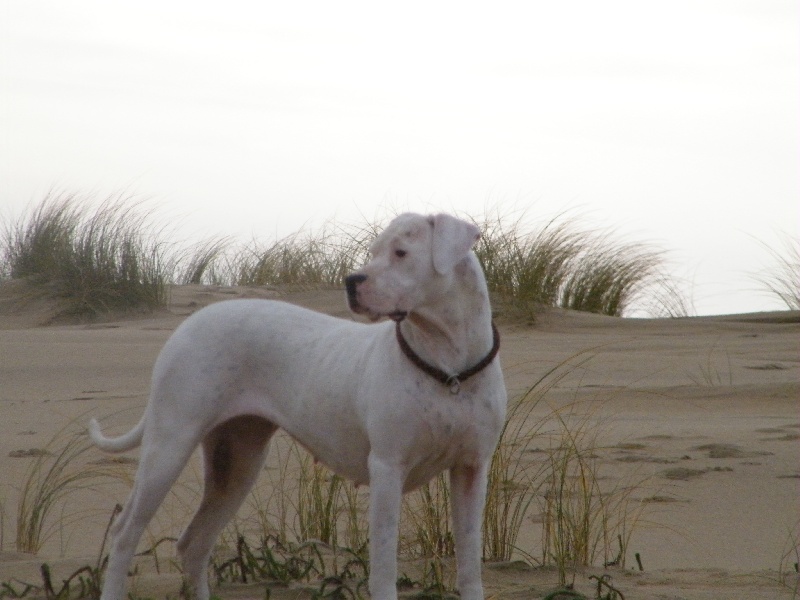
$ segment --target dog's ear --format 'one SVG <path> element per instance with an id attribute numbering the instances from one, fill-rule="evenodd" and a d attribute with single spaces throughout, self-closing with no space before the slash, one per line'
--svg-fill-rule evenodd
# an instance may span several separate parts
<path id="1" fill-rule="evenodd" d="M 434 270 L 440 274 L 445 274 L 452 270 L 461 260 L 465 258 L 480 237 L 480 230 L 476 225 L 446 214 L 437 214 L 432 217 L 433 227 L 433 237 L 432 248 Z"/>

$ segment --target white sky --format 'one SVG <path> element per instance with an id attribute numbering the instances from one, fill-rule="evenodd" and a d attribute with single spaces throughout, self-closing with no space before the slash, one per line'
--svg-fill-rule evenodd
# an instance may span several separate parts
<path id="1" fill-rule="evenodd" d="M 355 223 L 398 209 L 462 211 L 480 218 L 487 207 L 516 216 L 523 210 L 534 226 L 568 209 L 590 227 L 612 227 L 623 240 L 651 242 L 669 251 L 670 262 L 700 314 L 782 308 L 760 290 L 752 275 L 770 268 L 769 254 L 759 242 L 777 247 L 777 231 L 800 237 L 800 6 L 795 0 L 491 2 L 249 2 L 0 0 L 0 216 L 16 215 L 52 188 L 103 195 L 124 189 L 152 199 L 166 219 L 181 223 L 187 236 L 220 234 L 268 239 L 332 218 Z"/>

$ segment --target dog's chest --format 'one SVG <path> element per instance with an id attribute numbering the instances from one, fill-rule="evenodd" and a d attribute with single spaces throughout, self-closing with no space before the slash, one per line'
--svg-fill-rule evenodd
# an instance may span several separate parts
<path id="1" fill-rule="evenodd" d="M 450 397 L 438 398 L 421 402 L 421 429 L 431 440 L 439 440 L 444 444 L 450 446 L 459 441 L 462 443 L 475 437 L 478 433 L 478 425 L 482 419 L 479 411 L 474 408 L 474 398 L 462 398 L 457 395 Z"/>
<path id="2" fill-rule="evenodd" d="M 491 405 L 472 394 L 466 393 L 451 395 L 438 395 L 420 400 L 416 404 L 413 421 L 415 433 L 407 448 L 409 469 L 406 488 L 410 489 L 423 484 L 443 470 L 460 464 L 477 465 L 488 459 L 496 443 L 499 419 L 493 412 Z"/>

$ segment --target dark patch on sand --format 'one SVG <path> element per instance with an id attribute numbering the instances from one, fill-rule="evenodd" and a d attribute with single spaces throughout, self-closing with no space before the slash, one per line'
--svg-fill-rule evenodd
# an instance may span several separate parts
<path id="1" fill-rule="evenodd" d="M 39 448 L 32 448 L 30 449 L 22 449 L 11 451 L 8 456 L 12 458 L 19 458 L 38 457 L 45 456 L 50 454 L 47 450 Z"/>
<path id="2" fill-rule="evenodd" d="M 778 441 L 795 441 L 800 440 L 800 433 L 787 433 L 782 436 L 770 438 L 762 438 L 761 441 L 769 442 Z"/>
<path id="3" fill-rule="evenodd" d="M 103 457 L 94 461 L 93 461 L 88 464 L 101 465 L 135 465 L 139 463 L 137 459 L 125 456 L 109 456 L 107 457 Z"/>
<path id="4" fill-rule="evenodd" d="M 707 452 L 709 458 L 716 459 L 729 459 L 733 458 L 737 459 L 773 455 L 769 452 L 759 451 L 747 451 L 738 446 L 731 444 L 705 444 L 691 448 L 694 450 Z"/>
<path id="5" fill-rule="evenodd" d="M 684 500 L 680 500 L 671 496 L 655 495 L 648 497 L 644 498 L 640 501 L 643 503 L 664 503 L 687 502 Z"/>
<path id="6" fill-rule="evenodd" d="M 615 461 L 626 463 L 642 463 L 665 464 L 673 464 L 679 461 L 677 459 L 661 458 L 649 455 L 631 454 L 616 458 Z"/>
<path id="7" fill-rule="evenodd" d="M 638 443 L 620 443 L 613 447 L 621 450 L 640 450 L 644 449 L 648 447 L 646 444 Z"/>
<path id="8" fill-rule="evenodd" d="M 681 467 L 670 469 L 662 472 L 662 476 L 668 479 L 686 481 L 706 474 L 710 472 L 731 472 L 734 470 L 730 467 L 717 467 L 702 469 L 692 469 Z"/>

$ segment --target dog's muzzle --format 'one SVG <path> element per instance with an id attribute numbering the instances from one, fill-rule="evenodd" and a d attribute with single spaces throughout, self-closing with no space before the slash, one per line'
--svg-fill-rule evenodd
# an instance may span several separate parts
<path id="1" fill-rule="evenodd" d="M 358 285 L 366 281 L 367 276 L 362 274 L 353 274 L 345 278 L 345 284 L 349 308 L 356 314 L 368 315 L 373 320 L 377 320 L 384 316 L 398 322 L 404 319 L 409 314 L 405 311 L 398 310 L 384 314 L 375 313 L 365 306 L 360 303 L 358 297 Z"/>

